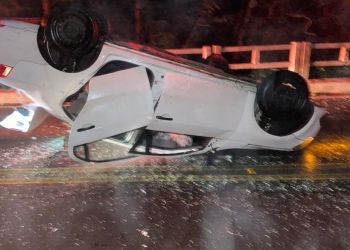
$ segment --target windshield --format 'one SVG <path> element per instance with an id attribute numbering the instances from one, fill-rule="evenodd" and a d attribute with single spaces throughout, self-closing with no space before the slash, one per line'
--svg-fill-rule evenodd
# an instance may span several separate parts
<path id="1" fill-rule="evenodd" d="M 129 154 L 130 149 L 134 146 L 144 129 L 139 129 L 131 131 L 118 135 L 112 137 L 87 144 L 81 145 L 74 148 L 74 153 L 77 158 L 87 161 L 96 162 L 103 162 L 110 161 L 132 157 Z"/>

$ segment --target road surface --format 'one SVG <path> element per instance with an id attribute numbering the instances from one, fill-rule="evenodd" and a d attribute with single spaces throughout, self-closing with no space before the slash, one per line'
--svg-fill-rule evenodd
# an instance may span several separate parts
<path id="1" fill-rule="evenodd" d="M 318 99 L 317 103 L 328 110 L 329 114 L 323 119 L 321 133 L 308 148 L 300 152 L 246 151 L 229 151 L 213 157 L 201 156 L 164 160 L 160 158 L 142 158 L 123 164 L 114 163 L 89 165 L 76 163 L 69 159 L 64 149 L 67 127 L 53 118 L 49 118 L 43 126 L 28 135 L 0 129 L 0 249 L 350 249 L 350 112 L 350 98 L 339 98 Z M 1 109 L 0 116 L 6 115 L 11 110 Z"/>

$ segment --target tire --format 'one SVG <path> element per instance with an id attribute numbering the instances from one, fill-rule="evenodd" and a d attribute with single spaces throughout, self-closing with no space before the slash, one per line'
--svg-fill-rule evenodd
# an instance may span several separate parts
<path id="1" fill-rule="evenodd" d="M 297 73 L 285 70 L 275 72 L 263 80 L 263 82 L 258 86 L 257 95 L 257 102 L 262 111 L 269 117 L 273 119 L 278 119 L 282 117 L 288 117 L 292 118 L 306 112 L 309 108 L 310 104 L 309 97 L 309 91 L 305 80 Z"/>
<path id="2" fill-rule="evenodd" d="M 258 123 L 265 131 L 273 135 L 284 136 L 295 132 L 306 124 L 311 118 L 313 113 L 314 107 L 309 98 L 309 92 L 306 81 L 297 73 L 286 70 L 282 70 L 280 71 L 276 71 L 266 78 L 263 81 L 258 87 L 256 97 L 256 115 Z"/>
<path id="3" fill-rule="evenodd" d="M 107 26 L 103 17 L 95 13 L 81 3 L 65 3 L 54 6 L 48 19 L 46 26 L 39 29 L 38 36 L 38 45 L 41 52 L 46 61 L 52 66 L 62 71 L 69 72 L 78 72 L 86 69 L 94 63 L 100 52 L 107 35 Z"/>

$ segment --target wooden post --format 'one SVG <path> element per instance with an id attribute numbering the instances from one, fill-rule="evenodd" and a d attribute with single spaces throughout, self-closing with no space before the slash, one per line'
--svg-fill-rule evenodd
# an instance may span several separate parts
<path id="1" fill-rule="evenodd" d="M 211 46 L 203 46 L 202 49 L 202 59 L 206 59 L 212 54 L 212 50 Z"/>
<path id="2" fill-rule="evenodd" d="M 222 53 L 222 46 L 216 45 L 212 45 L 212 53 L 215 54 L 221 55 Z"/>
<path id="3" fill-rule="evenodd" d="M 339 55 L 339 61 L 344 62 L 348 62 L 349 60 L 349 52 L 346 46 L 344 45 L 343 44 L 340 48 Z"/>
<path id="4" fill-rule="evenodd" d="M 299 72 L 300 52 L 300 43 L 296 42 L 291 42 L 290 44 L 289 61 L 290 65 L 288 68 L 288 70 L 299 73 L 298 70 Z"/>
<path id="5" fill-rule="evenodd" d="M 298 73 L 306 79 L 310 78 L 309 77 L 310 68 L 311 52 L 311 43 L 309 42 L 301 42 L 300 55 L 300 61 Z"/>
<path id="6" fill-rule="evenodd" d="M 257 48 L 253 48 L 251 52 L 251 62 L 254 66 L 255 65 L 260 63 L 260 50 Z"/>

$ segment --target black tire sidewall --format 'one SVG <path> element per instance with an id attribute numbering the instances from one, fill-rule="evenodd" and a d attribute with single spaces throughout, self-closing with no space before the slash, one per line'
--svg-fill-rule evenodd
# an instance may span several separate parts
<path id="1" fill-rule="evenodd" d="M 306 81 L 297 73 L 286 70 L 282 70 L 274 72 L 266 78 L 263 81 L 258 87 L 257 92 L 257 102 L 260 108 L 264 114 L 273 119 L 277 119 L 292 120 L 301 115 L 308 110 L 310 105 L 309 98 L 309 92 Z M 296 92 L 293 93 L 295 100 L 293 101 L 297 100 L 296 103 L 291 103 L 286 106 L 280 105 L 284 103 L 281 103 L 276 97 L 276 93 L 280 87 L 285 83 L 291 84 L 295 88 Z"/>

